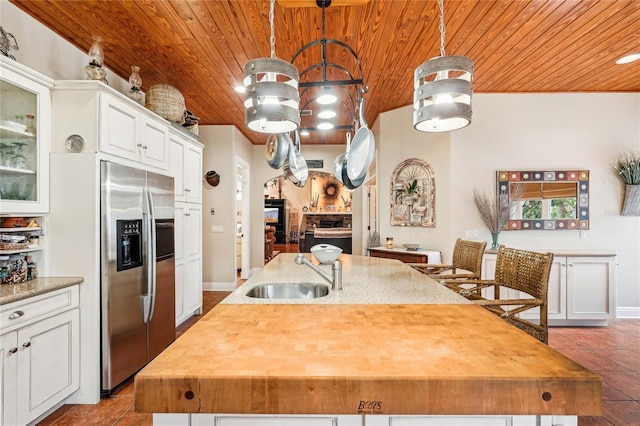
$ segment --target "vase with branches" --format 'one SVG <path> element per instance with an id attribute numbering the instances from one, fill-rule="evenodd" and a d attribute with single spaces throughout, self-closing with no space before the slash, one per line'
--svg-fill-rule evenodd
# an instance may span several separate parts
<path id="1" fill-rule="evenodd" d="M 511 216 L 512 211 L 518 201 L 522 196 L 525 188 L 521 185 L 511 185 L 510 192 L 509 201 L 501 202 L 499 198 L 496 194 L 491 194 L 484 192 L 480 192 L 474 187 L 473 194 L 474 201 L 483 222 L 490 231 L 492 238 L 492 242 L 491 249 L 496 250 L 498 247 L 498 238 L 499 234 L 506 226 Z"/>
<path id="2" fill-rule="evenodd" d="M 640 152 L 634 153 L 628 152 L 618 156 L 610 165 L 615 171 L 620 179 L 625 185 L 625 194 L 623 206 L 621 214 L 624 216 L 640 216 Z"/>

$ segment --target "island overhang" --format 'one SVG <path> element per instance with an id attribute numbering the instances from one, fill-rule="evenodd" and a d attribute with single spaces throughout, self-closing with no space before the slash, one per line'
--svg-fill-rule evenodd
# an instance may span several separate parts
<path id="1" fill-rule="evenodd" d="M 601 415 L 602 379 L 595 374 L 478 306 L 468 305 L 357 304 L 325 305 L 222 304 L 217 306 L 141 371 L 135 377 L 135 406 L 137 412 L 174 413 L 284 414 L 416 414 Z"/>

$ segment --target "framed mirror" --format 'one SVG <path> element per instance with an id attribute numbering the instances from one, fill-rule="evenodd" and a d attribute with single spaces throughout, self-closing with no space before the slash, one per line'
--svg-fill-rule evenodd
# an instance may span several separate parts
<path id="1" fill-rule="evenodd" d="M 498 194 L 501 205 L 512 205 L 512 213 L 505 230 L 589 230 L 589 171 L 583 170 L 568 170 L 564 171 L 497 171 Z"/>

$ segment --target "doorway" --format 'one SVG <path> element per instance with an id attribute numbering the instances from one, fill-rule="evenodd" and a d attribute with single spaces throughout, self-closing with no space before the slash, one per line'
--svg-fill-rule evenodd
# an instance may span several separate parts
<path id="1" fill-rule="evenodd" d="M 248 279 L 250 274 L 250 253 L 248 241 L 250 241 L 250 231 L 249 227 L 250 205 L 249 200 L 250 167 L 247 162 L 236 156 L 236 239 L 236 268 L 239 272 L 240 279 Z"/>

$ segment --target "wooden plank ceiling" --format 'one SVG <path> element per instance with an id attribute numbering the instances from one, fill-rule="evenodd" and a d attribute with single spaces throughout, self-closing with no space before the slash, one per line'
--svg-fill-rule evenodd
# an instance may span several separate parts
<path id="1" fill-rule="evenodd" d="M 132 65 L 140 65 L 144 90 L 157 82 L 175 85 L 185 97 L 188 109 L 200 118 L 201 125 L 233 124 L 254 144 L 264 144 L 267 135 L 248 130 L 244 123 L 243 96 L 232 89 L 242 82 L 244 64 L 251 59 L 269 56 L 269 0 L 156 0 L 116 1 L 12 0 L 10 1 L 83 51 L 88 51 L 94 34 L 104 38 L 105 66 L 127 79 Z M 474 93 L 577 92 L 640 92 L 640 61 L 625 65 L 616 65 L 614 61 L 625 54 L 640 52 L 640 0 L 553 0 L 479 1 L 445 0 L 446 54 L 468 55 L 475 63 Z M 325 38 L 338 39 L 353 48 L 361 61 L 364 81 L 367 86 L 365 117 L 371 125 L 380 113 L 411 104 L 413 97 L 413 71 L 421 63 L 439 54 L 438 7 L 436 0 L 352 0 L 352 6 L 333 5 L 325 9 Z M 287 61 L 305 44 L 322 38 L 322 9 L 318 7 L 290 7 L 276 2 L 275 9 L 276 56 Z M 317 131 L 302 139 L 304 143 L 340 144 L 345 142 L 344 131 Z M 321 59 L 313 54 L 304 55 L 294 63 L 300 71 Z M 22 40 L 21 49 L 28 49 L 28 40 Z M 334 61 L 349 60 L 344 53 Z M 11 32 L 11 23 L 5 23 L 5 30 Z M 318 110 L 310 106 L 314 116 Z"/>

